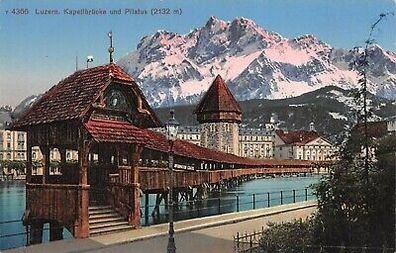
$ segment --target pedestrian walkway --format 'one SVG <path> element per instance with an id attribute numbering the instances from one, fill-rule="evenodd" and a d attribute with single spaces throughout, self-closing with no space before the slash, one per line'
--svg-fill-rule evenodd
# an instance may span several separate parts
<path id="1" fill-rule="evenodd" d="M 175 239 L 178 253 L 198 253 L 202 252 L 209 253 L 222 253 L 233 252 L 233 236 L 238 232 L 250 232 L 260 229 L 270 221 L 277 222 L 287 221 L 300 218 L 304 218 L 313 213 L 316 209 L 316 201 L 309 201 L 299 203 L 247 211 L 200 218 L 176 222 L 175 227 L 176 234 Z M 54 252 L 58 253 L 83 252 L 110 252 L 147 253 L 166 252 L 168 224 L 160 224 L 136 230 L 132 230 L 118 233 L 93 237 L 86 239 L 64 240 L 4 251 L 8 253 L 31 253 Z"/>

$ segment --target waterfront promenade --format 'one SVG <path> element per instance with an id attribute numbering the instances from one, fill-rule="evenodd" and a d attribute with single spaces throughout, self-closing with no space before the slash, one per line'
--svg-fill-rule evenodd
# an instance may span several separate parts
<path id="1" fill-rule="evenodd" d="M 316 209 L 316 201 L 309 201 L 248 211 L 236 213 L 232 213 L 181 221 L 175 223 L 175 228 L 176 232 L 175 239 L 178 252 L 198 253 L 202 252 L 209 253 L 233 253 L 233 237 L 238 232 L 251 232 L 259 230 L 270 221 L 275 222 L 283 222 L 306 217 L 313 213 Z M 114 234 L 104 235 L 93 237 L 87 239 L 65 240 L 36 245 L 3 251 L 9 253 L 30 253 L 53 252 L 59 253 L 82 252 L 121 252 L 148 253 L 165 252 L 167 244 L 167 236 L 168 224 L 160 224 L 136 230 L 132 230 Z"/>

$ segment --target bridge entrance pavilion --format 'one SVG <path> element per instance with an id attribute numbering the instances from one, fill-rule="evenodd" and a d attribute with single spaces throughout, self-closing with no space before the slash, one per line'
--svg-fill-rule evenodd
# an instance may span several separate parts
<path id="1" fill-rule="evenodd" d="M 61 239 L 63 228 L 67 228 L 75 238 L 85 238 L 96 233 L 106 231 L 106 220 L 123 229 L 138 228 L 140 224 L 140 193 L 166 194 L 170 186 L 168 166 L 168 152 L 172 147 L 164 135 L 148 130 L 162 125 L 134 80 L 115 64 L 111 64 L 77 71 L 54 86 L 39 98 L 23 116 L 13 124 L 12 129 L 27 132 L 27 167 L 26 190 L 26 208 L 23 219 L 29 235 L 30 244 L 41 243 L 44 224 L 49 223 L 51 240 Z M 219 185 L 224 181 L 262 174 L 307 173 L 312 171 L 312 162 L 299 160 L 253 160 L 201 147 L 186 141 L 176 140 L 172 146 L 174 157 L 174 186 L 176 190 L 196 188 L 205 185 Z M 35 145 L 39 147 L 43 156 L 43 175 L 32 175 L 33 160 L 32 149 Z M 60 160 L 55 163 L 50 154 L 55 149 L 60 153 Z M 78 161 L 69 160 L 66 155 L 71 152 L 78 153 Z M 104 216 L 105 220 L 90 220 Z M 53 167 L 60 168 L 54 172 Z"/>
<path id="2" fill-rule="evenodd" d="M 148 104 L 134 80 L 115 64 L 78 71 L 60 82 L 45 93 L 32 106 L 11 128 L 27 132 L 27 168 L 26 191 L 26 210 L 23 218 L 29 232 L 30 243 L 41 243 L 44 223 L 50 223 L 50 240 L 61 239 L 64 226 L 77 238 L 89 237 L 89 205 L 109 205 L 124 217 L 132 227 L 138 227 L 140 215 L 138 167 L 141 152 L 149 137 L 144 128 L 161 126 L 160 122 Z M 32 150 L 33 146 L 38 146 L 43 156 L 42 175 L 32 175 Z M 60 160 L 55 166 L 50 153 L 56 149 L 60 155 Z M 65 155 L 70 152 L 78 152 L 78 161 L 68 160 Z M 57 173 L 53 173 L 54 166 L 58 167 Z"/>

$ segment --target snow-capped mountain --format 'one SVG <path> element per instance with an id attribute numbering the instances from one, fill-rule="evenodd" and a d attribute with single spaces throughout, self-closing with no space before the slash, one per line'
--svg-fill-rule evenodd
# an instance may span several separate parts
<path id="1" fill-rule="evenodd" d="M 152 106 L 169 106 L 175 104 L 187 104 L 196 103 L 209 86 L 217 74 L 222 75 L 239 101 L 257 98 L 267 98 L 272 99 L 296 96 L 330 85 L 334 85 L 346 89 L 357 88 L 358 73 L 349 67 L 355 57 L 356 52 L 351 50 L 333 48 L 312 35 L 305 35 L 292 39 L 285 38 L 278 34 L 268 31 L 246 18 L 238 18 L 229 23 L 211 16 L 204 27 L 192 30 L 190 33 L 183 35 L 165 31 L 159 31 L 153 35 L 142 38 L 136 49 L 118 61 L 119 65 L 136 79 Z M 386 51 L 376 44 L 369 49 L 369 91 L 380 96 L 396 100 L 396 53 Z"/>
<path id="2" fill-rule="evenodd" d="M 19 103 L 12 112 L 10 116 L 14 119 L 20 118 L 26 111 L 26 109 L 30 108 L 33 104 L 36 101 L 43 95 L 41 94 L 37 95 L 32 95 L 26 98 Z"/>
<path id="3" fill-rule="evenodd" d="M 8 105 L 0 106 L 0 129 L 4 129 L 5 128 L 15 120 L 21 117 L 26 111 L 28 109 L 32 106 L 35 101 L 41 97 L 41 95 L 31 95 L 20 102 L 14 109 L 10 106 Z"/>

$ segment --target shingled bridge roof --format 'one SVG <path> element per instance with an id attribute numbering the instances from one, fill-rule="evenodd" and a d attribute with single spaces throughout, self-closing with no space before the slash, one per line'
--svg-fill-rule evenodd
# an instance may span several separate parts
<path id="1" fill-rule="evenodd" d="M 143 129 L 141 129 L 133 125 L 128 122 L 109 120 L 101 119 L 91 119 L 87 122 L 83 124 L 92 137 L 96 142 L 113 143 L 126 143 L 141 144 L 145 144 L 149 142 L 149 134 Z"/>
<path id="2" fill-rule="evenodd" d="M 283 166 L 308 166 L 312 164 L 312 162 L 303 160 L 279 160 L 275 159 L 257 160 L 247 158 L 238 156 L 231 154 L 202 147 L 187 141 L 181 140 L 175 140 L 173 150 L 175 154 L 180 156 L 189 158 L 207 161 L 223 163 L 234 164 L 249 166 L 266 166 L 270 167 Z M 146 148 L 163 152 L 167 152 L 170 150 L 170 146 L 169 142 L 163 134 L 154 132 L 146 129 L 150 141 L 146 144 Z"/>
<path id="3" fill-rule="evenodd" d="M 67 77 L 51 88 L 37 101 L 31 107 L 18 121 L 13 124 L 13 128 L 18 129 L 31 125 L 50 123 L 57 121 L 71 120 L 83 117 L 93 103 L 97 100 L 99 96 L 110 83 L 115 82 L 120 82 L 131 86 L 142 98 L 143 106 L 150 111 L 150 116 L 157 125 L 162 125 L 148 104 L 143 94 L 133 79 L 118 66 L 112 63 L 112 64 L 105 65 L 78 71 Z"/>

